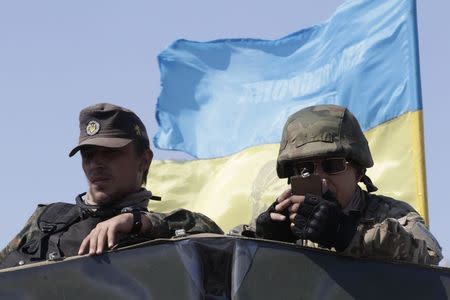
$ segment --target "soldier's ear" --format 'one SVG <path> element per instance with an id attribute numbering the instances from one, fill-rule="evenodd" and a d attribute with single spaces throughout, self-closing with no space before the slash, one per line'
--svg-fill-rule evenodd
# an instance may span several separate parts
<path id="1" fill-rule="evenodd" d="M 142 154 L 141 158 L 141 162 L 140 167 L 144 170 L 148 169 L 152 161 L 153 157 L 153 153 L 150 149 L 146 149 Z"/>

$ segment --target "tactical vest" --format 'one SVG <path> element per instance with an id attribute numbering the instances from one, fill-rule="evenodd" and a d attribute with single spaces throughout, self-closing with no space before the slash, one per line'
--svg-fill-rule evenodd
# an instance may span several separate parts
<path id="1" fill-rule="evenodd" d="M 90 232 L 99 223 L 107 218 L 103 218 L 87 216 L 83 210 L 78 206 L 73 204 L 59 202 L 47 205 L 36 221 L 38 230 L 33 231 L 32 235 L 26 240 L 21 241 L 21 245 L 14 251 L 9 254 L 0 264 L 0 268 L 12 267 L 45 260 L 58 260 L 62 257 L 67 256 L 76 255 L 83 239 L 87 235 L 82 232 Z M 76 230 L 70 230 L 73 226 L 77 227 Z"/>

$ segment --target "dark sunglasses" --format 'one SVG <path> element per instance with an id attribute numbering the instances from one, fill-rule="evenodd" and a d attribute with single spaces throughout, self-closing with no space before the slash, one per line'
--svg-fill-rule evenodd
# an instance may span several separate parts
<path id="1" fill-rule="evenodd" d="M 345 172 L 349 163 L 345 158 L 326 158 L 326 159 L 314 161 L 306 161 L 295 163 L 293 166 L 293 168 L 295 175 L 301 175 L 307 172 L 311 174 L 316 173 L 317 167 L 320 163 L 321 168 L 324 172 L 328 174 L 333 175 Z"/>

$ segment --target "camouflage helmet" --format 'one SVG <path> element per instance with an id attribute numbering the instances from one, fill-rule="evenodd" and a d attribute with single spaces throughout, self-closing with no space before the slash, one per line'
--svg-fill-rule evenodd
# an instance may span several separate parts
<path id="1" fill-rule="evenodd" d="M 318 105 L 305 108 L 295 113 L 289 117 L 284 127 L 277 163 L 277 173 L 280 178 L 292 177 L 290 164 L 294 161 L 305 160 L 322 157 L 344 157 L 365 168 L 373 167 L 373 162 L 368 143 L 363 133 L 357 120 L 351 112 L 344 107 L 333 105 Z"/>

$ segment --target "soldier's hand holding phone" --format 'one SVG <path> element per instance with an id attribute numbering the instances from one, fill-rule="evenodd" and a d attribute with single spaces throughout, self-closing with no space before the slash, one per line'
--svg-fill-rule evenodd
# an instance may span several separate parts
<path id="1" fill-rule="evenodd" d="M 344 250 L 350 242 L 356 228 L 356 220 L 352 217 L 346 215 L 342 213 L 340 205 L 335 201 L 328 200 L 324 199 L 323 192 L 326 188 L 326 182 L 321 180 L 319 176 L 307 173 L 297 176 L 291 177 L 291 182 L 293 194 L 302 194 L 291 198 L 292 203 L 289 207 L 289 215 L 291 230 L 294 236 L 299 239 L 310 240 L 328 248 L 334 247 L 339 251 Z"/>

